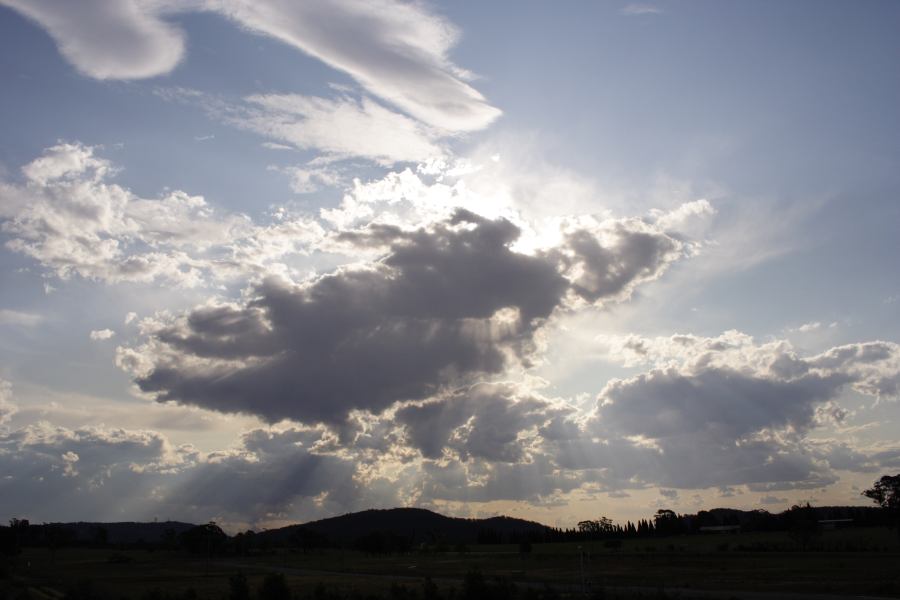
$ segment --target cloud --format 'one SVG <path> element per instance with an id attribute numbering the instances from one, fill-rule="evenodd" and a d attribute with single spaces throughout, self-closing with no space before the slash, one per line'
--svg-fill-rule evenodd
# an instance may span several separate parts
<path id="1" fill-rule="evenodd" d="M 131 509 L 153 494 L 151 473 L 161 473 L 177 464 L 180 459 L 161 435 L 152 432 L 97 428 L 64 429 L 41 423 L 0 434 L 0 469 L 5 474 L 0 480 L 0 489 L 6 510 L 11 514 L 58 520 L 98 519 L 105 520 L 136 515 Z M 60 505 L 59 498 L 66 498 L 66 502 Z"/>
<path id="2" fill-rule="evenodd" d="M 605 299 L 620 300 L 629 298 L 636 286 L 658 278 L 672 263 L 685 254 L 689 246 L 675 238 L 661 233 L 658 228 L 639 219 L 605 220 L 593 226 L 572 228 L 565 233 L 565 245 L 557 250 L 568 277 L 573 283 L 573 292 L 582 299 L 592 304 Z"/>
<path id="3" fill-rule="evenodd" d="M 760 498 L 759 502 L 764 505 L 781 504 L 787 504 L 789 499 L 785 498 L 781 498 L 771 495 L 765 495 Z"/>
<path id="4" fill-rule="evenodd" d="M 41 323 L 44 319 L 43 315 L 29 312 L 6 309 L 0 309 L 0 325 L 9 325 L 21 327 L 34 327 Z"/>
<path id="5" fill-rule="evenodd" d="M 266 226 L 256 225 L 243 215 L 219 214 L 200 196 L 193 196 L 181 191 L 173 191 L 158 199 L 145 199 L 110 181 L 116 170 L 110 162 L 95 155 L 95 148 L 77 143 L 59 143 L 22 168 L 24 182 L 20 184 L 0 182 L 0 217 L 3 231 L 11 235 L 5 246 L 34 259 L 49 272 L 64 280 L 74 276 L 111 283 L 124 282 L 164 282 L 185 287 L 199 286 L 209 279 L 226 278 L 277 268 L 274 260 L 286 254 L 305 251 L 304 246 L 321 235 L 321 228 L 309 220 L 289 219 Z"/>
<path id="6" fill-rule="evenodd" d="M 1 425 L 9 421 L 13 414 L 17 413 L 18 409 L 16 404 L 12 402 L 12 385 L 7 381 L 0 379 L 0 425 Z"/>
<path id="7" fill-rule="evenodd" d="M 735 488 L 730 486 L 719 486 L 717 493 L 718 497 L 723 498 L 728 498 L 733 497 L 741 492 Z"/>
<path id="8" fill-rule="evenodd" d="M 7 513 L 35 520 L 73 520 L 148 519 L 157 516 L 198 522 L 211 518 L 246 526 L 272 519 L 290 520 L 309 518 L 372 506 L 395 506 L 399 501 L 377 477 L 363 483 L 352 460 L 317 451 L 323 431 L 293 428 L 281 431 L 257 429 L 245 432 L 235 446 L 225 450 L 203 453 L 189 445 L 175 447 L 159 432 L 98 427 L 64 428 L 41 423 L 10 431 L 0 431 L 0 490 Z"/>
<path id="9" fill-rule="evenodd" d="M 308 515 L 310 509 L 293 504 L 303 500 L 308 504 L 311 497 L 319 497 L 318 503 L 330 505 L 325 510 L 338 510 L 356 506 L 355 500 L 364 500 L 365 496 L 354 481 L 355 467 L 352 461 L 329 454 L 318 454 L 310 449 L 322 434 L 317 430 L 290 429 L 283 431 L 253 430 L 244 434 L 238 447 L 230 451 L 209 454 L 194 465 L 171 485 L 166 502 L 174 510 L 183 510 L 190 514 L 220 514 L 231 520 L 254 520 L 277 515 L 295 515 L 305 509 Z"/>
<path id="10" fill-rule="evenodd" d="M 376 261 L 350 266 L 299 284 L 273 278 L 251 289 L 242 303 L 210 304 L 151 329 L 148 343 L 136 348 L 120 348 L 118 364 L 133 372 L 141 389 L 162 401 L 176 401 L 227 412 L 252 413 L 272 422 L 287 418 L 307 422 L 341 423 L 352 409 L 378 413 L 399 401 L 422 400 L 506 371 L 513 366 L 528 366 L 535 351 L 535 334 L 558 308 L 566 307 L 569 298 L 587 288 L 580 277 L 575 280 L 575 258 L 594 275 L 588 299 L 600 303 L 626 296 L 638 282 L 659 276 L 680 244 L 662 232 L 653 233 L 633 223 L 610 224 L 609 249 L 599 244 L 592 246 L 602 263 L 566 245 L 549 252 L 522 254 L 511 249 L 522 231 L 507 219 L 490 220 L 461 209 L 448 219 L 413 231 L 387 224 L 339 232 L 332 239 L 337 244 L 384 253 Z M 667 252 L 644 252 L 643 242 L 655 236 L 665 241 Z M 619 243 L 636 228 L 640 243 Z M 606 278 L 604 270 L 618 273 Z"/>
<path id="11" fill-rule="evenodd" d="M 96 79 L 139 79 L 157 76 L 170 72 L 179 62 L 184 52 L 184 41 L 181 31 L 159 19 L 149 7 L 150 3 L 136 0 L 123 0 L 110 3 L 103 0 L 87 0 L 76 4 L 51 0 L 0 0 L 0 3 L 14 9 L 43 27 L 55 41 L 62 55 L 82 73 Z"/>
<path id="12" fill-rule="evenodd" d="M 108 329 L 104 329 L 100 330 L 92 330 L 89 335 L 91 340 L 97 341 L 108 340 L 112 338 L 115 334 L 115 331 Z"/>
<path id="13" fill-rule="evenodd" d="M 411 445 L 429 459 L 442 458 L 445 449 L 451 450 L 461 461 L 474 457 L 494 462 L 519 462 L 526 457 L 527 442 L 524 438 L 529 430 L 533 430 L 531 437 L 535 437 L 537 427 L 547 422 L 553 413 L 550 404 L 545 400 L 516 388 L 510 384 L 479 384 L 452 392 L 440 398 L 417 404 L 407 405 L 397 411 L 393 420 L 406 428 Z"/>
<path id="14" fill-rule="evenodd" d="M 784 340 L 758 344 L 750 337 L 733 331 L 711 339 L 682 334 L 665 338 L 625 337 L 610 353 L 630 364 L 650 363 L 652 369 L 625 379 L 611 379 L 598 396 L 595 414 L 581 427 L 545 429 L 559 464 L 570 469 L 605 469 L 601 481 L 614 488 L 636 482 L 681 489 L 747 485 L 756 490 L 795 489 L 821 487 L 837 480 L 834 470 L 870 471 L 872 457 L 850 447 L 838 445 L 825 446 L 808 439 L 809 432 L 823 424 L 820 408 L 832 406 L 848 388 L 882 399 L 896 393 L 900 346 L 884 342 L 872 342 L 835 347 L 819 355 L 801 357 Z"/>
<path id="15" fill-rule="evenodd" d="M 479 92 L 462 80 L 467 75 L 452 63 L 446 55 L 459 38 L 456 29 L 444 19 L 426 11 L 422 5 L 382 0 L 365 3 L 338 0 L 331 2 L 301 3 L 274 0 L 265 2 L 218 2 L 213 5 L 246 28 L 275 38 L 299 49 L 348 74 L 371 93 L 393 104 L 424 123 L 450 132 L 481 130 L 499 116 L 500 111 L 489 104 Z"/>
<path id="16" fill-rule="evenodd" d="M 645 4 L 630 3 L 623 7 L 620 11 L 621 14 L 627 16 L 634 16 L 657 15 L 661 14 L 664 12 L 662 8 L 653 5 Z"/>
<path id="17" fill-rule="evenodd" d="M 242 109 L 225 116 L 226 120 L 236 126 L 256 132 L 278 142 L 285 142 L 299 149 L 319 149 L 331 160 L 355 157 L 367 158 L 387 167 L 397 162 L 416 162 L 443 155 L 444 151 L 436 142 L 437 134 L 414 120 L 387 109 L 369 98 L 364 97 L 358 101 L 345 97 L 329 99 L 294 94 L 288 95 L 268 95 L 248 96 Z"/>
<path id="18" fill-rule="evenodd" d="M 185 44 L 181 32 L 161 18 L 181 12 L 210 11 L 224 15 L 246 30 L 277 39 L 353 77 L 364 89 L 430 126 L 452 133 L 483 129 L 501 114 L 476 90 L 463 80 L 470 76 L 452 63 L 447 55 L 459 37 L 455 28 L 443 18 L 427 11 L 422 5 L 389 0 L 361 3 L 346 0 L 306 3 L 279 0 L 197 0 L 190 2 L 150 0 L 123 0 L 111 6 L 98 0 L 79 3 L 77 8 L 67 2 L 6 0 L 2 2 L 38 23 L 51 35 L 65 58 L 84 74 L 99 79 L 139 79 L 169 73 L 183 57 Z"/>
<path id="19" fill-rule="evenodd" d="M 554 502 L 560 493 L 567 493 L 582 486 L 582 478 L 574 473 L 559 469 L 544 455 L 537 454 L 530 463 L 493 463 L 478 461 L 468 464 L 457 462 L 443 463 L 436 461 L 428 461 L 423 464 L 417 485 L 423 499 L 465 502 L 485 502 L 498 500 L 525 501 L 538 505 Z"/>
<path id="20" fill-rule="evenodd" d="M 338 161 L 350 159 L 368 159 L 384 167 L 399 162 L 418 162 L 445 155 L 446 151 L 439 141 L 444 133 L 385 107 L 368 97 L 355 99 L 343 93 L 332 99 L 298 94 L 257 94 L 235 101 L 184 88 L 158 88 L 154 93 L 163 99 L 200 107 L 213 119 L 256 133 L 269 139 L 264 145 L 273 149 L 317 150 L 323 153 L 302 168 L 307 172 L 323 174 L 326 167 Z"/>
<path id="21" fill-rule="evenodd" d="M 425 398 L 474 376 L 501 372 L 510 361 L 525 359 L 530 352 L 532 333 L 557 305 L 567 284 L 550 261 L 515 253 L 508 248 L 518 230 L 506 221 L 489 221 L 461 212 L 454 220 L 412 232 L 384 228 L 373 229 L 352 238 L 364 244 L 389 244 L 392 250 L 383 260 L 357 268 L 345 268 L 299 285 L 271 279 L 254 289 L 248 302 L 238 305 L 201 307 L 176 322 L 157 328 L 149 346 L 138 350 L 153 366 L 136 380 L 144 391 L 156 393 L 160 400 L 175 400 L 230 412 L 248 412 L 273 421 L 288 417 L 303 421 L 340 421 L 352 409 L 367 409 L 377 412 L 400 400 Z"/>

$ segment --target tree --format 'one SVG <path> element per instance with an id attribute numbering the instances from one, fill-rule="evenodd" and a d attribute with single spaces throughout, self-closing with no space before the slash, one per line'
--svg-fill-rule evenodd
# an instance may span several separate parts
<path id="1" fill-rule="evenodd" d="M 897 534 L 900 538 L 900 474 L 892 476 L 888 475 L 883 476 L 869 489 L 863 491 L 862 495 L 866 496 L 874 501 L 889 512 L 892 517 L 897 528 Z"/>
<path id="2" fill-rule="evenodd" d="M 601 516 L 599 519 L 582 521 L 577 524 L 578 529 L 581 533 L 588 534 L 591 538 L 596 537 L 602 534 L 613 532 L 615 528 L 613 521 L 607 517 Z"/>
<path id="3" fill-rule="evenodd" d="M 862 495 L 871 499 L 884 508 L 894 511 L 900 511 L 900 474 L 892 476 L 886 475 L 875 482 L 872 488 L 863 491 Z"/>
<path id="4" fill-rule="evenodd" d="M 680 533 L 681 525 L 680 519 L 676 513 L 669 509 L 659 509 L 653 517 L 656 533 L 660 535 L 672 535 Z"/>

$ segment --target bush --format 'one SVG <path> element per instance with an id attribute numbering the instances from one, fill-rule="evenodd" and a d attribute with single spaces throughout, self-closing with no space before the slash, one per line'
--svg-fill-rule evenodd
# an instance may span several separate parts
<path id="1" fill-rule="evenodd" d="M 291 593 L 283 573 L 271 573 L 266 575 L 259 589 L 258 596 L 259 600 L 290 600 Z"/>
<path id="2" fill-rule="evenodd" d="M 229 578 L 229 600 L 250 600 L 250 592 L 247 579 L 243 572 L 237 572 Z"/>

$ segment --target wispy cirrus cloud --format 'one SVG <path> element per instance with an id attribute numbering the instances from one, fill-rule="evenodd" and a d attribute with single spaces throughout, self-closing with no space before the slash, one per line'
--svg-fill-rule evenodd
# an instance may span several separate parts
<path id="1" fill-rule="evenodd" d="M 44 315 L 31 312 L 8 309 L 0 309 L 0 325 L 9 325 L 21 327 L 33 327 L 38 325 L 44 321 Z"/>
<path id="2" fill-rule="evenodd" d="M 136 0 L 123 0 L 111 3 L 100 0 L 89 0 L 78 4 L 48 0 L 0 0 L 0 4 L 9 6 L 43 27 L 55 41 L 62 55 L 82 73 L 95 79 L 138 79 L 162 75 L 174 69 L 183 57 L 185 45 L 183 33 L 176 27 L 164 21 L 153 8 L 153 3 Z"/>
<path id="3" fill-rule="evenodd" d="M 238 100 L 229 100 L 182 88 L 158 88 L 155 93 L 162 98 L 200 107 L 211 118 L 260 135 L 269 140 L 263 144 L 272 149 L 316 150 L 322 154 L 306 169 L 319 168 L 333 162 L 351 158 L 366 159 L 387 167 L 399 162 L 420 162 L 445 155 L 446 151 L 441 144 L 439 131 L 387 108 L 368 97 L 358 99 L 342 94 L 334 98 L 328 98 L 291 94 L 257 94 Z"/>
<path id="4" fill-rule="evenodd" d="M 657 15 L 664 13 L 663 9 L 657 5 L 637 3 L 629 3 L 620 9 L 620 14 L 627 16 L 634 16 Z"/>
<path id="5" fill-rule="evenodd" d="M 204 0 L 181 2 L 169 0 L 124 0 L 113 5 L 95 0 L 74 5 L 66 2 L 3 0 L 5 4 L 34 20 L 51 34 L 64 57 L 84 74 L 99 79 L 140 79 L 169 73 L 185 55 L 184 33 L 164 20 L 169 15 L 186 12 L 211 11 L 225 16 L 246 30 L 277 39 L 353 77 L 362 88 L 431 127 L 450 132 L 482 130 L 499 116 L 500 112 L 466 81 L 471 75 L 451 62 L 448 54 L 460 35 L 453 25 L 420 4 L 386 0 L 362 3 L 342 0 L 323 2 L 291 2 L 284 0 Z"/>

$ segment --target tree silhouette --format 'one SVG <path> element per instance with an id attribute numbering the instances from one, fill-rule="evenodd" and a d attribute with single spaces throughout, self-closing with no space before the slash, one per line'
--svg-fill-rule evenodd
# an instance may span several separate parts
<path id="1" fill-rule="evenodd" d="M 867 497 L 878 503 L 881 507 L 893 510 L 900 510 L 900 474 L 892 476 L 886 475 L 875 482 L 872 488 L 863 491 L 862 495 Z"/>
<path id="2" fill-rule="evenodd" d="M 870 488 L 863 491 L 862 495 L 866 496 L 874 501 L 889 512 L 893 518 L 895 527 L 897 528 L 897 535 L 900 536 L 900 474 L 892 476 L 888 475 L 883 476 Z"/>

